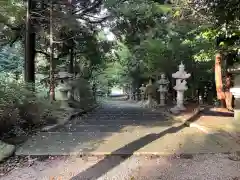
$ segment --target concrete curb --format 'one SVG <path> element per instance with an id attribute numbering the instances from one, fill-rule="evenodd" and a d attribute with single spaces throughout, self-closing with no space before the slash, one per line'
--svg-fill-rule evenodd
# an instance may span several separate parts
<path id="1" fill-rule="evenodd" d="M 187 126 L 196 128 L 203 132 L 207 134 L 214 134 L 212 133 L 216 132 L 218 131 L 210 130 L 212 129 L 205 127 L 207 126 L 200 125 L 196 123 L 193 121 L 189 120 L 185 120 L 184 122 Z M 197 112 L 199 113 L 206 109 L 206 107 L 204 108 L 200 108 L 197 110 L 198 111 L 194 113 L 196 116 Z M 226 130 L 225 132 L 227 132 Z"/>
<path id="2" fill-rule="evenodd" d="M 193 114 L 191 114 L 193 115 L 187 118 L 182 120 L 184 123 L 185 124 L 189 126 L 192 124 L 196 124 L 194 122 L 199 115 L 200 118 L 199 114 L 204 110 L 205 110 L 205 108 L 199 107 L 195 109 Z"/>
<path id="3" fill-rule="evenodd" d="M 99 108 L 99 104 L 97 104 L 93 106 L 86 110 L 84 110 L 78 111 L 73 113 L 63 120 L 63 123 L 60 123 L 49 126 L 46 126 L 41 129 L 42 132 L 44 132 L 55 129 L 59 127 L 63 126 L 67 123 L 73 119 L 78 116 L 80 116 L 89 112 L 97 108 L 98 106 Z"/>
<path id="4" fill-rule="evenodd" d="M 191 118 L 190 120 L 190 118 L 186 120 L 185 119 L 184 124 L 185 124 L 189 127 L 193 127 L 198 129 L 203 132 L 207 134 L 212 134 L 211 131 L 207 130 L 209 129 L 204 126 L 198 124 L 194 122 L 195 118 Z M 209 107 L 200 107 L 198 108 L 197 108 L 193 116 L 197 117 L 197 116 L 201 117 L 198 115 L 203 111 Z"/>
<path id="5" fill-rule="evenodd" d="M 209 130 L 205 127 L 197 124 L 195 123 L 189 123 L 188 125 L 189 127 L 193 127 L 198 129 L 206 134 L 211 134 Z"/>
<path id="6" fill-rule="evenodd" d="M 206 108 L 202 107 L 199 107 L 195 109 L 194 108 L 194 113 L 190 116 L 186 118 L 182 119 L 184 118 L 179 117 L 175 117 L 172 115 L 171 115 L 173 120 L 182 122 L 183 123 L 188 126 L 190 126 L 190 124 L 192 124 L 203 110 Z"/>
<path id="7" fill-rule="evenodd" d="M 239 138 L 240 137 L 236 135 L 236 134 L 228 132 L 228 131 L 222 129 L 214 130 L 205 126 L 201 125 L 199 125 L 196 123 L 191 123 L 187 125 L 190 127 L 192 127 L 196 128 L 207 135 L 211 135 L 217 137 L 215 138 L 218 142 L 220 136 L 220 138 L 231 138 L 235 139 L 234 141 L 238 144 L 240 144 Z"/>

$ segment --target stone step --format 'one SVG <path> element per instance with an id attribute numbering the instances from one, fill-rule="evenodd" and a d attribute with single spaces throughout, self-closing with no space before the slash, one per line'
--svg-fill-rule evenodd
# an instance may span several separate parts
<path id="1" fill-rule="evenodd" d="M 89 112 L 89 115 L 97 115 L 97 116 L 100 115 L 104 115 L 102 116 L 107 115 L 122 115 L 129 116 L 133 115 L 131 116 L 138 115 L 144 115 L 142 116 L 147 115 L 160 115 L 163 113 L 155 112 L 156 113 L 152 112 L 147 113 L 139 112 L 135 112 L 135 113 L 123 111 L 122 114 L 120 110 L 116 112 L 106 111 L 108 112 L 99 112 L 99 111 L 91 113 L 91 114 Z"/>
<path id="2" fill-rule="evenodd" d="M 89 117 L 85 116 L 87 117 L 79 117 L 74 120 L 74 122 L 79 122 L 96 123 L 101 124 L 101 122 L 104 123 L 104 124 L 109 122 L 110 123 L 123 123 L 127 122 L 127 124 L 132 123 L 152 122 L 161 122 L 170 120 L 168 118 L 163 116 L 145 117 L 140 116 L 138 117 L 115 117 L 117 116 L 109 117 Z"/>
<path id="3" fill-rule="evenodd" d="M 157 127 L 159 128 L 148 129 L 148 128 L 136 130 L 132 133 L 133 132 L 120 132 L 116 133 L 108 132 L 41 132 L 31 138 L 20 147 L 17 150 L 15 154 L 19 156 L 26 155 L 38 156 L 41 155 L 73 155 L 93 153 L 94 154 L 109 154 L 112 148 L 116 149 L 120 148 L 133 140 L 137 139 L 150 133 L 163 131 L 169 127 Z M 123 137 L 121 140 L 118 138 Z M 102 144 L 103 146 L 104 149 L 102 149 Z M 114 140 L 116 137 L 116 141 Z M 108 147 L 110 148 L 108 151 Z M 107 143 L 110 142 L 110 144 Z"/>
<path id="4" fill-rule="evenodd" d="M 169 127 L 160 127 L 152 129 L 148 128 L 138 129 L 132 132 L 106 133 L 108 132 L 82 133 L 77 132 L 73 133 L 59 132 L 61 133 L 49 133 L 43 132 L 30 139 L 21 147 L 16 151 L 16 155 L 30 155 L 34 156 L 45 155 L 85 155 L 130 155 L 134 154 L 151 155 L 166 155 L 182 153 L 192 154 L 203 153 L 212 153 L 235 152 L 240 150 L 240 146 L 233 146 L 223 141 L 217 143 L 216 141 L 194 128 L 185 128 L 177 130 Z"/>
<path id="5" fill-rule="evenodd" d="M 86 116 L 86 119 L 103 119 L 110 120 L 118 118 L 119 120 L 130 119 L 148 119 L 161 118 L 164 116 L 162 115 L 147 115 L 149 116 L 143 115 L 145 116 L 141 115 L 132 116 L 116 115 L 108 115 L 110 116 L 103 115 L 100 115 L 96 116 Z"/>
<path id="6" fill-rule="evenodd" d="M 82 125 L 84 124 L 80 124 L 74 125 L 68 124 L 63 127 L 56 129 L 50 130 L 50 132 L 114 132 L 112 133 L 121 132 L 130 132 L 137 129 L 138 128 L 146 128 L 143 126 L 125 125 L 108 125 L 110 124 L 102 125 L 104 124 L 98 125 L 92 125 L 88 124 Z M 157 127 L 159 126 L 154 127 L 154 126 L 150 129 L 154 128 L 157 128 L 162 127 L 160 128 L 166 127 L 170 127 L 168 126 L 173 124 L 169 122 L 164 124 L 162 123 L 161 122 L 161 126 Z"/>
<path id="7" fill-rule="evenodd" d="M 143 113 L 142 111 L 140 112 L 134 112 L 136 113 L 131 112 L 127 112 L 125 111 L 121 113 L 119 110 L 115 112 L 112 111 L 100 112 L 99 111 L 93 112 L 90 114 L 88 115 L 95 116 L 106 116 L 110 115 L 108 116 L 114 115 L 129 116 L 147 116 L 156 115 L 160 115 L 163 113 L 155 112 L 151 112 Z"/>
<path id="8" fill-rule="evenodd" d="M 93 144 L 101 144 L 104 140 L 107 137 L 112 135 L 112 133 L 108 132 L 73 132 L 75 133 L 67 132 L 40 132 L 40 133 L 36 135 L 31 138 L 20 147 L 19 147 L 15 153 L 15 154 L 20 156 L 23 155 L 69 155 L 72 153 L 76 152 L 87 151 L 91 149 L 94 149 L 95 145 Z"/>
<path id="9" fill-rule="evenodd" d="M 118 126 L 114 125 L 80 125 L 82 124 L 74 125 L 74 126 L 70 124 L 69 124 L 57 129 L 51 130 L 49 131 L 52 132 L 118 132 L 125 127 L 127 126 L 121 125 Z"/>
<path id="10" fill-rule="evenodd" d="M 133 118 L 121 118 L 121 119 L 116 117 L 116 118 L 109 119 L 105 118 L 91 118 L 83 119 L 84 121 L 91 122 L 117 122 L 115 121 L 123 122 L 127 121 L 128 122 L 138 122 L 147 121 L 145 122 L 154 121 L 165 121 L 167 120 L 162 117 L 155 117 L 147 118 L 141 117 L 135 118 L 131 117 Z"/>
<path id="11" fill-rule="evenodd" d="M 115 120 L 84 120 L 86 121 L 80 120 L 73 123 L 75 125 L 103 125 L 120 126 L 124 126 L 128 125 L 137 126 L 162 126 L 160 125 L 164 122 L 167 122 L 167 120 L 163 119 L 159 120 L 140 120 L 136 121 L 132 120 L 119 121 Z"/>
<path id="12" fill-rule="evenodd" d="M 103 119 L 110 120 L 114 119 L 113 120 L 117 118 L 120 120 L 129 119 L 148 119 L 161 118 L 165 116 L 163 114 L 147 115 L 133 115 L 135 116 L 131 115 L 133 116 L 128 115 L 124 115 L 118 114 L 119 115 L 110 114 L 108 115 L 88 115 L 84 116 L 84 119 Z"/>

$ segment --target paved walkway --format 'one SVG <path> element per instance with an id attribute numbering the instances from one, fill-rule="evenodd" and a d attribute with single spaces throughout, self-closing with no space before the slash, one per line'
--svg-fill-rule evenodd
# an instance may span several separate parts
<path id="1" fill-rule="evenodd" d="M 50 132 L 41 132 L 37 135 L 31 138 L 21 147 L 16 152 L 17 155 L 74 155 L 85 154 L 102 155 L 113 154 L 117 155 L 148 154 L 155 154 L 162 155 L 178 153 L 207 153 L 228 152 L 240 150 L 240 147 L 236 144 L 231 145 L 231 142 L 224 142 L 220 143 L 214 139 L 213 135 L 207 135 L 203 133 L 196 128 L 187 128 L 179 122 L 171 121 L 164 117 L 160 111 L 153 111 L 141 108 L 137 103 L 131 103 L 124 101 L 107 101 L 94 111 L 86 115 L 77 118 L 60 128 L 53 130 Z"/>

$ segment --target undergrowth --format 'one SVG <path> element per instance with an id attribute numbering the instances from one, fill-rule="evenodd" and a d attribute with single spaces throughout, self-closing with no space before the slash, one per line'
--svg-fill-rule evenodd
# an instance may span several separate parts
<path id="1" fill-rule="evenodd" d="M 56 117 L 54 113 L 58 109 L 59 105 L 56 103 L 50 103 L 49 99 L 47 95 L 48 90 L 42 85 L 38 83 L 35 84 L 35 91 L 32 90 L 31 85 L 27 85 L 21 81 L 18 81 L 4 77 L 0 77 L 1 84 L 0 85 L 0 136 L 2 140 L 5 138 L 26 135 L 35 129 L 40 127 L 45 124 L 52 124 L 56 122 Z"/>

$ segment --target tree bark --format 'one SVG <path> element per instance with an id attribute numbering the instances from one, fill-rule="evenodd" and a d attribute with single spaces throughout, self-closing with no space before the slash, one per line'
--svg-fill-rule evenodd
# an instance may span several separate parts
<path id="1" fill-rule="evenodd" d="M 225 95 L 223 89 L 222 72 L 222 67 L 221 69 L 222 61 L 222 55 L 218 53 L 217 55 L 216 53 L 215 66 L 215 81 L 216 87 L 217 97 L 219 101 L 220 99 L 221 105 L 221 107 L 225 108 Z"/>
<path id="2" fill-rule="evenodd" d="M 24 78 L 26 83 L 30 83 L 34 84 L 35 82 L 35 43 L 36 35 L 34 29 L 34 22 L 30 19 L 34 19 L 30 17 L 32 17 L 32 12 L 35 8 L 36 7 L 36 3 L 32 0 L 27 0 L 27 8 L 26 23 L 25 42 L 25 54 L 24 73 Z"/>
<path id="3" fill-rule="evenodd" d="M 74 72 L 74 48 L 72 48 L 74 47 L 70 48 L 70 52 L 69 63 L 69 73 L 73 74 Z"/>
<path id="4" fill-rule="evenodd" d="M 230 93 L 230 88 L 234 87 L 233 86 L 233 79 L 232 74 L 228 73 L 226 73 L 225 80 L 225 91 L 226 105 L 227 109 L 231 111 L 233 110 L 232 101 L 233 103 L 232 99 L 233 101 L 233 96 L 231 92 Z M 234 65 L 233 64 L 233 56 L 230 54 L 228 54 L 226 58 L 226 69 L 230 66 Z"/>
<path id="5" fill-rule="evenodd" d="M 54 50 L 53 33 L 53 21 L 52 17 L 53 9 L 53 4 L 52 0 L 51 0 L 50 7 L 50 100 L 51 102 L 55 101 L 55 86 L 54 69 Z"/>

